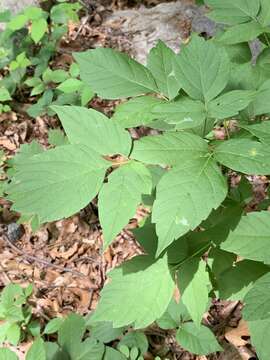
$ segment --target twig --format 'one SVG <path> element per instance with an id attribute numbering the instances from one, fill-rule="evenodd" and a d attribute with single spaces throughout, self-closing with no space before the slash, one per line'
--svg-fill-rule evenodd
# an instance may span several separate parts
<path id="1" fill-rule="evenodd" d="M 83 18 L 78 30 L 77 31 L 73 37 L 71 37 L 74 42 L 76 40 L 78 36 L 81 32 L 83 28 L 86 24 L 88 21 L 90 17 L 88 14 L 85 18 Z"/>
<path id="2" fill-rule="evenodd" d="M 30 255 L 26 253 L 11 242 L 8 237 L 4 234 L 4 237 L 9 246 L 21 256 L 29 260 L 40 263 L 46 266 L 55 268 L 56 269 L 61 271 L 62 272 L 69 272 L 76 276 L 82 277 L 86 277 L 87 276 L 82 273 L 77 271 L 70 268 L 65 268 L 61 266 L 54 264 L 44 259 L 39 258 L 32 255 Z"/>
<path id="3" fill-rule="evenodd" d="M 2 270 L 1 272 L 5 278 L 8 284 L 9 283 L 13 283 L 11 279 L 7 273 L 5 269 L 1 263 L 0 262 L 0 267 Z"/>

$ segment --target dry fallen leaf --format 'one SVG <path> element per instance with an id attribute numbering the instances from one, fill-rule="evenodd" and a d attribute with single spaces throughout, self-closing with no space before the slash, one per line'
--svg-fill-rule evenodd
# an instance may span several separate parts
<path id="1" fill-rule="evenodd" d="M 248 342 L 247 340 L 242 337 L 249 337 L 249 331 L 247 323 L 245 320 L 241 319 L 237 327 L 238 328 L 227 328 L 225 333 L 225 337 L 227 340 L 228 341 L 236 347 L 245 346 Z"/>

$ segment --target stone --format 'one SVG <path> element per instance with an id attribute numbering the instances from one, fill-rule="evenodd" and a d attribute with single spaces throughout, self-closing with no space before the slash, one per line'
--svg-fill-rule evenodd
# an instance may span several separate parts
<path id="1" fill-rule="evenodd" d="M 1 0 L 0 3 L 0 10 L 9 10 L 14 14 L 15 14 L 21 11 L 25 8 L 29 6 L 38 6 L 38 0 Z"/>
<path id="2" fill-rule="evenodd" d="M 7 227 L 7 235 L 9 239 L 12 243 L 14 243 L 20 239 L 24 233 L 23 226 L 16 223 L 10 223 Z"/>
<path id="3" fill-rule="evenodd" d="M 216 27 L 215 23 L 205 17 L 206 8 L 203 6 L 198 7 L 190 1 L 184 0 L 179 0 L 175 2 L 163 3 L 151 8 L 140 7 L 139 9 L 124 10 L 116 11 L 106 19 L 104 25 L 113 28 L 119 27 L 119 30 L 124 33 L 127 37 L 131 39 L 132 55 L 140 62 L 145 64 L 147 56 L 150 50 L 156 43 L 159 39 L 163 41 L 176 52 L 178 52 L 181 44 L 188 38 L 192 28 L 200 33 L 205 33 L 212 36 L 215 31 Z"/>

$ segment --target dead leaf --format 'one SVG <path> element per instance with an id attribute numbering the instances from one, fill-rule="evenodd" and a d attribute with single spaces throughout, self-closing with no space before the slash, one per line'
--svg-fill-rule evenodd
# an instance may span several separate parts
<path id="1" fill-rule="evenodd" d="M 245 320 L 241 319 L 239 323 L 237 328 L 227 328 L 226 332 L 225 333 L 225 337 L 227 340 L 228 341 L 236 347 L 244 346 L 249 342 L 246 340 L 242 338 L 245 337 L 249 337 L 249 331 L 247 323 Z"/>

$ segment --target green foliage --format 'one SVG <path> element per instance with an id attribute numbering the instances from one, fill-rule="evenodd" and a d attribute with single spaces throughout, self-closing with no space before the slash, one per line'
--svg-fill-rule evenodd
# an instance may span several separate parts
<path id="1" fill-rule="evenodd" d="M 222 351 L 222 349 L 215 338 L 214 334 L 206 327 L 202 325 L 199 329 L 192 323 L 186 323 L 181 326 L 177 332 L 176 337 L 177 342 L 185 349 L 195 354 L 202 355 L 206 355 L 218 351 Z"/>
<path id="2" fill-rule="evenodd" d="M 135 214 L 138 206 L 146 204 L 150 214 L 133 233 L 145 252 L 111 271 L 95 313 L 85 320 L 78 315 L 71 315 L 66 319 L 53 320 L 43 331 L 48 336 L 57 331 L 57 344 L 37 342 L 36 348 L 44 346 L 50 359 L 67 354 L 72 359 L 141 360 L 148 347 L 145 335 L 137 330 L 156 322 L 164 329 L 177 329 L 176 339 L 183 348 L 198 355 L 204 355 L 222 350 L 210 329 L 202 324 L 203 315 L 211 303 L 211 298 L 216 295 L 225 300 L 244 300 L 243 316 L 249 323 L 253 343 L 262 360 L 269 359 L 268 343 L 261 330 L 268 326 L 270 307 L 269 290 L 270 240 L 268 197 L 262 202 L 253 196 L 251 181 L 255 176 L 270 176 L 270 129 L 269 124 L 270 68 L 269 64 L 270 28 L 270 4 L 264 0 L 205 0 L 210 9 L 209 17 L 226 25 L 213 39 L 206 40 L 194 34 L 177 55 L 160 40 L 150 53 L 145 66 L 115 50 L 98 48 L 74 55 L 76 62 L 68 70 L 51 69 L 48 64 L 55 50 L 48 48 L 50 31 L 45 30 L 43 19 L 51 19 L 54 29 L 61 29 L 67 18 L 76 20 L 77 5 L 64 3 L 57 4 L 47 16 L 41 11 L 24 12 L 10 22 L 0 42 L 8 37 L 1 61 L 2 66 L 8 65 L 16 86 L 11 86 L 8 80 L 0 84 L 0 100 L 9 106 L 17 84 L 24 81 L 38 100 L 28 111 L 33 116 L 44 113 L 57 114 L 65 132 L 54 130 L 49 133 L 49 142 L 54 148 L 44 151 L 34 143 L 23 147 L 13 160 L 8 161 L 8 184 L 5 191 L 15 210 L 22 213 L 22 217 L 38 224 L 67 217 L 79 211 L 93 200 L 97 201 L 105 248 L 111 243 Z M 83 108 L 95 94 L 106 99 L 125 99 L 118 105 L 111 119 L 93 109 Z M 14 31 L 26 30 L 29 21 L 35 24 L 19 52 L 11 46 Z M 126 129 L 141 126 L 159 130 L 157 135 L 147 135 L 134 140 Z M 247 42 L 256 38 L 261 42 L 262 52 L 254 65 Z M 171 301 L 176 285 L 181 292 L 181 304 Z M 29 53 L 29 41 L 40 52 Z M 34 67 L 34 73 L 28 76 L 29 60 Z M 222 132 L 222 140 L 217 140 L 217 132 Z M 109 343 L 115 340 L 117 346 L 110 348 Z M 231 186 L 236 180 L 242 178 L 239 184 Z M 55 44 L 60 38 L 55 33 Z"/>
<path id="3" fill-rule="evenodd" d="M 0 318 L 3 322 L 0 326 L 0 343 L 7 342 L 13 345 L 17 345 L 19 342 L 25 336 L 25 332 L 30 331 L 31 327 L 31 309 L 27 302 L 28 297 L 32 294 L 32 285 L 24 289 L 18 285 L 14 284 L 10 284 L 4 288 L 1 294 L 0 303 Z"/>
<path id="4" fill-rule="evenodd" d="M 0 113 L 10 111 L 12 107 L 12 100 L 11 95 L 19 97 L 23 89 L 30 92 L 30 96 L 35 98 L 35 103 L 29 107 L 28 114 L 33 117 L 43 114 L 47 112 L 51 113 L 48 107 L 52 104 L 65 104 L 86 105 L 95 94 L 79 79 L 80 72 L 76 63 L 73 63 L 68 71 L 60 69 L 53 70 L 48 66 L 57 51 L 59 41 L 67 32 L 68 21 L 79 22 L 78 13 L 81 7 L 78 3 L 71 3 L 63 1 L 63 3 L 52 6 L 48 12 L 42 10 L 41 8 L 32 6 L 27 8 L 18 15 L 12 17 L 5 10 L 2 14 L 2 20 L 6 22 L 6 28 L 0 35 L 0 69 L 8 69 L 4 78 L 0 80 Z"/>

